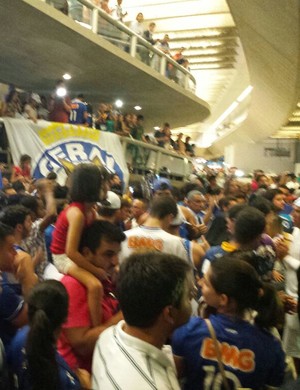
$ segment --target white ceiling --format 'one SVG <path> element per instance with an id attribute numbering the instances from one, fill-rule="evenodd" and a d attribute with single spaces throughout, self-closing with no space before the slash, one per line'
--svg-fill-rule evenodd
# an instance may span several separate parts
<path id="1" fill-rule="evenodd" d="M 171 50 L 174 54 L 179 47 L 186 47 L 184 54 L 190 61 L 190 68 L 197 81 L 196 95 L 210 104 L 212 115 L 205 123 L 196 123 L 185 128 L 174 129 L 173 133 L 183 132 L 191 136 L 199 146 L 205 146 L 211 141 L 203 139 L 202 133 L 211 128 L 217 119 L 243 91 L 249 84 L 248 71 L 244 55 L 235 24 L 227 4 L 225 0 L 152 0 L 141 0 L 128 4 L 125 0 L 122 7 L 129 13 L 124 21 L 129 22 L 135 19 L 137 13 L 143 12 L 146 27 L 149 22 L 156 21 L 156 32 L 155 37 L 162 38 L 165 33 L 169 33 Z"/>
<path id="2" fill-rule="evenodd" d="M 235 73 L 234 66 L 239 49 L 237 38 L 237 34 L 232 16 L 225 0 L 152 0 L 140 0 L 129 3 L 123 1 L 123 8 L 129 13 L 124 21 L 129 22 L 135 19 L 137 13 L 142 12 L 144 16 L 144 23 L 146 27 L 149 22 L 156 21 L 156 37 L 161 39 L 166 32 L 170 37 L 170 47 L 173 54 L 181 47 L 186 47 L 184 54 L 189 60 L 192 72 L 197 81 L 197 95 L 207 102 L 212 106 L 219 102 Z"/>
<path id="3" fill-rule="evenodd" d="M 296 69 L 299 55 L 299 14 L 300 2 L 296 0 L 285 2 L 270 0 L 250 0 L 242 4 L 241 0 L 215 0 L 144 0 L 140 0 L 129 3 L 124 0 L 124 7 L 128 12 L 127 22 L 133 20 L 138 12 L 143 12 L 146 24 L 151 21 L 155 21 L 157 26 L 156 33 L 158 39 L 168 32 L 170 39 L 170 46 L 174 53 L 183 45 L 187 49 L 184 53 L 190 62 L 190 68 L 197 81 L 196 94 L 211 105 L 211 115 L 204 123 L 196 123 L 185 128 L 174 129 L 174 133 L 183 132 L 191 136 L 198 146 L 207 147 L 218 138 L 221 142 L 240 125 L 241 120 L 247 117 L 248 107 L 252 108 L 252 118 L 260 118 L 254 127 L 262 129 L 255 131 L 257 137 L 270 136 L 281 138 L 300 138 L 300 103 L 295 104 L 295 94 L 299 99 Z M 250 69 L 252 84 L 256 83 L 252 97 L 255 101 L 251 103 L 251 96 L 244 101 L 218 126 L 219 118 L 251 83 L 247 63 Z M 251 125 L 244 131 L 243 141 L 247 138 L 253 142 L 254 136 L 253 121 L 249 116 L 248 121 Z M 275 92 L 274 85 L 281 83 L 281 90 L 285 93 L 290 90 L 288 98 Z M 256 100 L 268 83 L 267 101 Z M 241 35 L 247 56 L 247 62 L 239 39 Z"/>
<path id="4" fill-rule="evenodd" d="M 138 12 L 143 12 L 145 19 L 145 26 L 152 21 L 157 22 L 156 37 L 161 38 L 166 32 L 171 37 L 170 46 L 173 52 L 182 46 L 186 48 L 185 55 L 190 61 L 192 71 L 197 80 L 197 95 L 211 106 L 211 117 L 203 123 L 196 123 L 183 130 L 199 145 L 208 146 L 217 138 L 220 146 L 216 147 L 215 153 L 222 153 L 226 145 L 236 138 L 253 141 L 270 135 L 280 128 L 290 116 L 294 124 L 300 125 L 297 113 L 291 114 L 296 105 L 299 94 L 300 75 L 299 62 L 299 0 L 291 0 L 285 2 L 270 0 L 228 0 L 232 15 L 225 0 L 137 0 L 133 1 L 123 0 L 123 9 L 129 13 L 124 22 L 133 21 Z M 72 42 L 74 23 L 62 14 L 61 19 L 62 26 L 57 25 L 54 20 L 48 20 L 54 25 L 48 29 L 43 18 L 34 18 L 31 11 L 24 19 L 25 3 L 32 3 L 46 13 L 46 5 L 36 0 L 0 0 L 0 6 L 3 10 L 3 18 L 0 29 L 7 38 L 3 41 L 0 80 L 12 80 L 20 87 L 25 81 L 41 93 L 39 83 L 49 89 L 58 72 L 66 63 L 77 76 L 73 81 L 74 90 L 84 91 L 83 87 L 90 85 L 98 71 L 100 60 L 102 72 L 115 72 L 115 78 L 119 76 L 117 60 L 123 64 L 123 71 L 131 77 L 120 78 L 120 83 L 103 88 L 99 77 L 94 92 L 96 98 L 96 90 L 104 92 L 119 93 L 121 84 L 126 93 L 125 100 L 130 98 L 141 102 L 142 96 L 150 111 L 144 114 L 152 119 L 154 111 L 162 122 L 169 100 L 162 95 L 159 100 L 155 91 L 165 82 L 174 101 L 176 89 L 168 79 L 154 84 L 143 64 L 135 64 L 134 60 L 126 62 L 126 54 L 116 49 L 113 57 L 99 56 L 99 61 L 93 56 L 87 55 L 89 69 L 93 64 L 93 71 L 84 73 L 80 79 L 79 72 L 87 66 L 84 55 L 78 56 L 68 39 Z M 178 127 L 183 122 L 190 123 L 205 117 L 205 112 L 197 116 L 196 98 L 188 96 L 185 107 L 178 101 L 178 107 L 184 111 L 185 117 L 179 112 L 172 110 L 165 120 Z M 254 86 L 252 94 L 220 122 L 220 118 L 232 105 L 250 84 Z M 77 46 L 82 42 L 81 52 L 87 51 L 86 42 L 83 38 L 88 37 L 95 51 L 96 40 L 91 33 L 78 28 Z M 251 113 L 236 134 L 235 129 L 238 121 L 245 116 L 248 106 Z M 9 19 L 15 20 L 15 29 L 20 30 L 17 34 L 10 34 L 11 23 Z M 147 94 L 138 88 L 142 79 L 145 83 Z M 109 45 L 105 42 L 101 42 L 105 54 L 109 52 Z M 66 57 L 66 61 L 54 61 L 58 53 L 60 59 Z M 153 105 L 150 99 L 152 91 L 154 99 Z M 30 31 L 24 32 L 25 23 Z M 16 35 L 16 41 L 6 41 L 11 39 Z M 17 71 L 22 63 L 22 73 Z M 110 0 L 112 7 L 116 0 Z M 11 7 L 12 15 L 7 16 Z M 32 73 L 25 74 L 26 68 Z M 159 114 L 158 107 L 164 111 Z M 33 17 L 31 25 L 28 21 Z M 39 43 L 43 49 L 39 50 Z"/>

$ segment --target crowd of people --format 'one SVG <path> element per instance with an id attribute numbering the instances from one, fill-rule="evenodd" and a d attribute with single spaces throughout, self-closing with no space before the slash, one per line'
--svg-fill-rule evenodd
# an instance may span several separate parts
<path id="1" fill-rule="evenodd" d="M 300 275 L 300 184 L 293 173 L 270 177 L 260 170 L 256 171 L 252 181 L 246 184 L 235 177 L 233 168 L 226 176 L 208 170 L 201 175 L 194 175 L 180 188 L 175 188 L 167 177 L 159 177 L 148 183 L 134 182 L 127 189 L 116 174 L 90 163 L 76 165 L 64 187 L 58 184 L 56 174 L 52 171 L 47 178 L 36 180 L 31 176 L 31 157 L 24 154 L 10 177 L 3 171 L 0 199 L 0 285 L 0 325 L 1 352 L 0 383 L 3 389 L 129 389 L 202 389 L 275 388 L 298 389 L 295 379 L 300 374 L 300 330 L 298 314 L 298 282 Z"/>
<path id="2" fill-rule="evenodd" d="M 96 112 L 93 112 L 93 108 L 91 104 L 87 103 L 83 94 L 78 94 L 75 98 L 71 99 L 68 95 L 64 80 L 58 80 L 54 90 L 50 96 L 40 96 L 36 93 L 19 93 L 12 84 L 0 107 L 0 117 L 20 118 L 24 118 L 36 123 L 39 119 L 62 123 L 67 123 L 94 128 L 99 130 L 113 133 L 150 144 L 156 145 L 184 156 L 195 157 L 195 144 L 190 143 L 191 138 L 187 135 L 183 141 L 183 133 L 178 134 L 177 139 L 172 135 L 170 123 L 166 122 L 161 128 L 149 133 L 144 129 L 144 116 L 140 114 L 130 113 L 124 114 L 111 103 L 100 103 Z M 144 157 L 146 153 L 141 153 L 139 149 L 133 145 L 129 145 L 133 166 L 141 166 L 145 165 Z M 63 97 L 59 94 L 62 89 L 65 93 Z"/>
<path id="3" fill-rule="evenodd" d="M 185 49 L 184 46 L 175 51 L 171 51 L 169 44 L 170 39 L 169 34 L 165 34 L 162 38 L 154 38 L 153 35 L 155 33 L 156 23 L 151 21 L 146 28 L 144 24 L 144 14 L 139 11 L 134 20 L 129 23 L 125 20 L 128 13 L 123 10 L 122 0 L 117 0 L 115 4 L 109 4 L 109 0 L 92 0 L 91 3 L 98 7 L 117 21 L 121 23 L 126 23 L 128 28 L 144 39 L 149 43 L 175 61 L 189 71 L 189 62 L 183 53 Z M 91 15 L 90 10 L 85 7 L 76 0 L 46 0 L 47 3 L 52 5 L 65 14 L 70 16 L 77 21 L 89 24 L 91 19 Z M 99 34 L 110 40 L 119 47 L 128 52 L 129 50 L 128 39 L 124 38 L 124 34 L 116 32 L 114 28 L 103 20 L 99 21 Z M 139 44 L 136 53 L 136 57 L 146 64 L 150 66 L 155 70 L 160 71 L 160 60 L 158 55 L 149 50 L 145 47 Z M 169 63 L 166 67 L 165 76 L 184 87 L 186 86 L 184 74 L 176 69 Z"/>

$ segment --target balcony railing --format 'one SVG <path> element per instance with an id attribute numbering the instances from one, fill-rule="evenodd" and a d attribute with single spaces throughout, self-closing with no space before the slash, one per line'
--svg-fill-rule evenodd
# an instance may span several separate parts
<path id="1" fill-rule="evenodd" d="M 157 174 L 164 170 L 168 173 L 171 178 L 175 180 L 183 180 L 193 172 L 193 159 L 179 154 L 176 151 L 168 150 L 158 146 L 139 141 L 126 137 L 120 137 L 124 152 L 125 158 L 127 163 L 132 169 L 133 173 L 142 174 L 142 175 L 149 170 L 155 174 Z"/>
<path id="2" fill-rule="evenodd" d="M 185 89 L 194 93 L 196 89 L 196 81 L 193 75 L 187 69 L 180 65 L 170 57 L 157 48 L 152 45 L 142 37 L 137 34 L 124 24 L 116 20 L 100 8 L 91 3 L 89 0 L 78 0 L 75 4 L 70 5 L 69 10 L 69 16 L 79 23 L 126 52 L 134 58 L 138 59 L 156 71 L 172 80 Z M 41 0 L 47 3 L 51 3 L 51 0 Z"/>
<path id="3" fill-rule="evenodd" d="M 193 172 L 193 159 L 189 157 L 183 156 L 174 151 L 170 151 L 161 147 L 132 139 L 128 137 L 118 137 L 122 145 L 125 160 L 132 173 L 138 174 L 143 176 L 150 171 L 154 174 L 158 174 L 163 171 L 168 173 L 169 177 L 174 180 L 181 181 L 188 177 Z M 12 163 L 11 154 L 14 154 L 15 145 L 9 143 L 3 119 L 0 117 L 0 164 L 7 164 L 10 171 Z M 24 123 L 32 124 L 31 120 L 23 119 Z M 63 126 L 70 126 L 67 124 L 60 124 Z M 23 125 L 19 123 L 20 129 L 21 129 Z M 99 145 L 101 149 L 101 141 Z M 64 142 L 63 137 L 61 142 Z M 30 151 L 25 151 L 30 154 Z"/>

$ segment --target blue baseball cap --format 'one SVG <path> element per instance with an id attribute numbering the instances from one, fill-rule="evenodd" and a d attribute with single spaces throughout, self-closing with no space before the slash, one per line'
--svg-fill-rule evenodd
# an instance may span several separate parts
<path id="1" fill-rule="evenodd" d="M 156 179 L 153 184 L 153 190 L 155 191 L 169 189 L 167 190 L 172 190 L 173 188 L 169 180 L 165 178 L 158 178 L 160 179 Z"/>

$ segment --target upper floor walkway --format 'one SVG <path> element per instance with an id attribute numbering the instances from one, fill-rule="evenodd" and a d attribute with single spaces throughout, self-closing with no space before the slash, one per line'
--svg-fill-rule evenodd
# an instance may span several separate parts
<path id="1" fill-rule="evenodd" d="M 80 92 L 84 93 L 88 101 L 95 104 L 101 101 L 113 101 L 120 97 L 125 103 L 124 110 L 131 111 L 134 106 L 138 105 L 142 107 L 145 118 L 145 127 L 149 130 L 167 120 L 171 122 L 172 127 L 177 127 L 203 120 L 209 115 L 209 105 L 197 97 L 192 91 L 185 88 L 189 83 L 182 86 L 162 74 L 164 66 L 169 62 L 180 70 L 188 80 L 192 82 L 192 77 L 187 71 L 176 64 L 131 31 L 125 26 L 115 21 L 98 8 L 93 7 L 89 1 L 79 0 L 91 9 L 91 26 L 87 28 L 40 0 L 2 0 L 0 6 L 0 32 L 2 38 L 0 42 L 1 57 L 0 62 L 0 79 L 4 82 L 13 83 L 18 87 L 44 94 L 48 94 L 53 90 L 55 81 L 67 72 L 73 76 L 69 83 L 70 94 Z M 159 68 L 154 68 L 137 58 L 142 47 L 145 51 L 151 49 L 159 60 Z M 118 30 L 120 40 L 112 42 L 112 37 Z M 109 39 L 107 30 L 111 30 Z M 102 29 L 104 21 L 106 28 Z M 120 48 L 121 40 L 124 45 Z"/>

